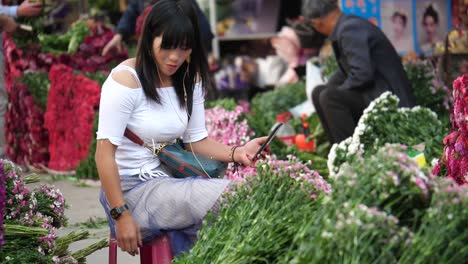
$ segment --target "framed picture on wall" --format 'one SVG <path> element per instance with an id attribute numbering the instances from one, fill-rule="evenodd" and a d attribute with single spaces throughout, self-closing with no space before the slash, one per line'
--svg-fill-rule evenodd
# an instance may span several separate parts
<path id="1" fill-rule="evenodd" d="M 406 0 L 381 0 L 381 28 L 393 45 L 399 54 L 403 55 L 411 51 L 414 51 L 413 16 L 413 2 Z"/>
<path id="2" fill-rule="evenodd" d="M 415 46 L 416 53 L 429 56 L 433 55 L 435 51 L 442 47 L 446 36 L 450 29 L 451 14 L 450 13 L 450 0 L 414 0 L 413 13 L 415 19 L 414 23 L 415 23 L 414 37 L 416 41 Z"/>

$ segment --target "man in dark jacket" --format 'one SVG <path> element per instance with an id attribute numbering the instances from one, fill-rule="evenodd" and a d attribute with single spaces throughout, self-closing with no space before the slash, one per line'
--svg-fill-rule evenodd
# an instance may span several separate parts
<path id="1" fill-rule="evenodd" d="M 400 106 L 409 107 L 414 105 L 414 100 L 411 90 L 411 86 L 403 67 L 400 58 L 391 43 L 380 29 L 362 18 L 342 14 L 338 7 L 337 0 L 304 0 L 302 13 L 312 24 L 316 30 L 329 37 L 339 68 L 326 85 L 319 86 L 314 89 L 312 95 L 312 100 L 330 143 L 338 143 L 352 135 L 365 108 L 376 98 L 385 91 L 389 91 L 400 98 Z"/>
<path id="2" fill-rule="evenodd" d="M 135 32 L 136 23 L 138 16 L 143 13 L 144 9 L 150 5 L 156 3 L 158 0 L 130 0 L 126 10 L 120 19 L 116 27 L 115 31 L 116 33 L 111 41 L 105 46 L 101 55 L 105 56 L 110 50 L 115 49 L 121 50 L 123 46 L 123 40 L 128 38 L 132 36 Z M 213 37 L 208 19 L 207 18 L 202 11 L 195 0 L 187 0 L 192 2 L 197 12 L 198 20 L 201 33 L 202 40 L 205 46 L 208 52 L 211 48 L 211 41 Z"/>

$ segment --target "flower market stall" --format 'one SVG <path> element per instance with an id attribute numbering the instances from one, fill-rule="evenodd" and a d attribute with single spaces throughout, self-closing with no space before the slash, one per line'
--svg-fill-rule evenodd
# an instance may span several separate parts
<path id="1" fill-rule="evenodd" d="M 101 23 L 87 22 L 83 21 L 75 23 L 66 34 L 58 36 L 38 35 L 38 44 L 30 44 L 24 47 L 18 47 L 14 38 L 4 33 L 4 46 L 6 62 L 6 70 L 5 74 L 7 93 L 10 101 L 6 116 L 7 157 L 18 164 L 34 167 L 39 169 L 48 168 L 59 171 L 74 170 L 79 162 L 87 156 L 92 135 L 90 127 L 99 101 L 100 84 L 90 78 L 104 79 L 98 75 L 108 74 L 110 64 L 119 62 L 127 57 L 127 53 L 111 54 L 104 58 L 100 54 L 105 44 L 111 39 L 114 33 Z M 73 73 L 78 70 L 81 74 Z"/>

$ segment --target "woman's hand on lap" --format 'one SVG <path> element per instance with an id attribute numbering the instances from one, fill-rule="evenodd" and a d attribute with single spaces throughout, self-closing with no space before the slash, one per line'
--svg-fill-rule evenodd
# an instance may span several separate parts
<path id="1" fill-rule="evenodd" d="M 134 256 L 139 254 L 139 249 L 142 245 L 142 240 L 139 226 L 137 224 L 131 215 L 127 210 L 116 220 L 116 233 L 118 244 L 122 251 L 127 252 L 131 255 Z"/>

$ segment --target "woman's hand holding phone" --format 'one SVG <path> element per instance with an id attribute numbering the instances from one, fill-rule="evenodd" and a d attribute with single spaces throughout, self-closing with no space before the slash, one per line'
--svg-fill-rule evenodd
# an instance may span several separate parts
<path id="1" fill-rule="evenodd" d="M 256 161 L 260 156 L 263 151 L 265 150 L 269 151 L 269 145 L 278 131 L 279 129 L 283 124 L 284 123 L 276 123 L 275 125 L 270 132 L 270 133 L 267 139 L 261 146 L 255 154 L 251 159 L 252 161 Z"/>
<path id="2" fill-rule="evenodd" d="M 241 164 L 245 166 L 254 166 L 256 160 L 257 160 L 266 154 L 266 152 L 269 152 L 269 146 L 268 146 L 273 139 L 276 134 L 283 123 L 277 123 L 273 128 L 270 133 L 268 137 L 261 137 L 253 139 L 247 143 L 243 146 L 236 148 L 234 152 L 234 161 Z"/>

